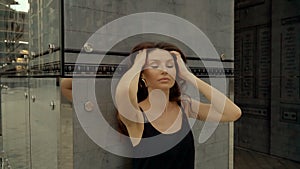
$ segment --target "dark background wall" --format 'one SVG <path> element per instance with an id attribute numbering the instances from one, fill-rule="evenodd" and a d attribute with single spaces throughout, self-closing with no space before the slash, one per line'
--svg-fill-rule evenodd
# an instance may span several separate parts
<path id="1" fill-rule="evenodd" d="M 242 108 L 243 114 L 242 118 L 235 123 L 235 146 L 237 146 L 298 161 L 300 161 L 300 96 L 299 77 L 300 71 L 299 67 L 300 47 L 300 1 L 296 0 L 235 0 L 235 102 Z"/>

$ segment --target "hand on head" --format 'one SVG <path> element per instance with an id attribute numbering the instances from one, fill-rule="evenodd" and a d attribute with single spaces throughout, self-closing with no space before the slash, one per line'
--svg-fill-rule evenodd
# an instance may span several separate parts
<path id="1" fill-rule="evenodd" d="M 170 53 L 174 56 L 175 54 L 176 61 L 178 65 L 178 72 L 177 72 L 180 78 L 181 77 L 182 79 L 186 79 L 184 78 L 190 74 L 188 73 L 190 73 L 185 64 L 179 52 L 175 51 L 170 51 Z"/>
<path id="2" fill-rule="evenodd" d="M 136 56 L 134 62 L 134 64 L 143 65 L 146 63 L 147 53 L 147 49 L 144 49 L 136 52 L 138 53 Z"/>

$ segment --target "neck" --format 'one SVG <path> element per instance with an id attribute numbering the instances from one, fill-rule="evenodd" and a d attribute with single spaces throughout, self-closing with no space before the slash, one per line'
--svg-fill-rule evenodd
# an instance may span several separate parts
<path id="1" fill-rule="evenodd" d="M 162 89 L 158 89 L 160 90 L 164 93 L 166 98 L 169 100 L 169 97 L 170 89 L 164 89 L 166 90 Z M 148 88 L 148 89 L 148 94 L 152 92 L 151 91 L 154 89 Z"/>
<path id="2" fill-rule="evenodd" d="M 144 105 L 145 103 L 146 107 L 145 105 L 146 111 L 144 111 L 147 115 L 148 120 L 151 122 L 159 118 L 164 117 L 168 114 L 168 110 L 170 110 L 170 108 L 169 108 L 171 104 L 170 101 L 167 101 L 166 104 L 165 104 L 163 109 L 160 109 L 160 111 L 156 110 L 157 108 L 158 107 L 154 105 L 151 105 L 149 97 L 145 100 Z"/>
<path id="3" fill-rule="evenodd" d="M 163 98 L 150 98 L 150 96 L 149 96 L 152 90 L 150 89 L 148 89 L 148 93 L 149 93 L 148 97 L 145 99 L 144 104 L 146 110 L 145 113 L 148 113 L 148 117 L 150 121 L 157 119 L 159 117 L 160 117 L 167 112 L 168 112 L 170 104 L 169 97 L 169 90 L 161 90 L 161 92 L 165 95 L 164 98 L 168 99 L 164 101 L 160 100 Z M 161 103 L 164 103 L 164 105 L 161 105 Z M 159 111 L 156 109 L 160 109 Z M 151 99 L 152 101 L 152 102 L 150 101 Z M 164 107 L 161 107 L 162 106 Z M 160 107 L 162 108 L 159 108 Z"/>

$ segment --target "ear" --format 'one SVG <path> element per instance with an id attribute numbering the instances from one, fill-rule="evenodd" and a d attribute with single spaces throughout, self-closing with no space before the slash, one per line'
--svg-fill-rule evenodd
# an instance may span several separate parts
<path id="1" fill-rule="evenodd" d="M 143 80 L 144 79 L 144 75 L 142 71 L 140 74 L 140 76 Z"/>

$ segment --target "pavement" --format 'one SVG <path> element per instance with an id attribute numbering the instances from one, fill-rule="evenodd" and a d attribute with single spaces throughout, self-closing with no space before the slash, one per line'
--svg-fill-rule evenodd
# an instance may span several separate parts
<path id="1" fill-rule="evenodd" d="M 297 162 L 282 158 L 274 156 L 269 155 L 262 153 L 246 149 L 237 147 L 235 147 L 234 152 L 234 169 L 300 169 L 300 162 Z"/>

